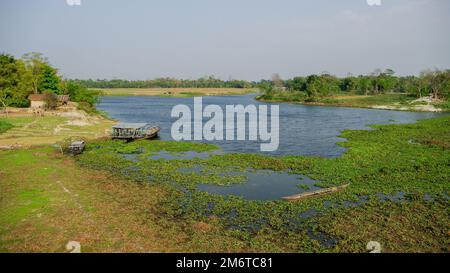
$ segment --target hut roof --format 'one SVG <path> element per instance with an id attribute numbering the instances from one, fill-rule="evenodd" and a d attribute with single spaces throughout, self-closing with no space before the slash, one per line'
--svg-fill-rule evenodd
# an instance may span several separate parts
<path id="1" fill-rule="evenodd" d="M 142 128 L 147 126 L 149 124 L 143 123 L 120 123 L 118 124 L 113 126 L 112 128 L 117 129 L 137 129 Z"/>
<path id="2" fill-rule="evenodd" d="M 50 98 L 48 97 L 55 96 L 52 94 L 32 94 L 28 96 L 28 99 L 31 101 L 44 101 L 48 99 Z M 67 102 L 70 100 L 70 96 L 68 95 L 56 95 L 56 97 L 57 101 L 62 102 Z"/>
<path id="3" fill-rule="evenodd" d="M 47 94 L 32 94 L 30 95 L 29 95 L 28 99 L 31 101 L 45 101 L 49 95 Z"/>

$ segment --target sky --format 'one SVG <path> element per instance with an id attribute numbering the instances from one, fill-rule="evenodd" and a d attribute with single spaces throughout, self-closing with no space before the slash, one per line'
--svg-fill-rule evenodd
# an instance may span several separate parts
<path id="1" fill-rule="evenodd" d="M 450 69 L 450 0 L 381 0 L 381 5 L 370 5 L 366 2 L 376 3 L 380 0 L 177 0 L 0 0 L 0 51 L 19 57 L 28 52 L 42 52 L 64 77 L 84 79 L 151 79 L 159 77 L 170 77 L 191 79 L 212 75 L 224 79 L 260 80 L 269 78 L 276 72 L 283 78 L 327 72 L 339 76 L 366 74 L 378 68 L 391 68 L 399 75 L 414 75 L 423 70 L 437 68 Z M 67 5 L 79 1 L 82 5 Z"/>

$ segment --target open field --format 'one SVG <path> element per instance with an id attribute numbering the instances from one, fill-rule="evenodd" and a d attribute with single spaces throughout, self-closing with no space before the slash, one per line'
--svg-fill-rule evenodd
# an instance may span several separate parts
<path id="1" fill-rule="evenodd" d="M 367 108 L 391 110 L 412 111 L 437 112 L 450 110 L 448 102 L 442 101 L 438 101 L 430 102 L 426 100 L 419 100 L 406 94 L 393 93 L 391 94 L 367 95 L 342 94 L 326 97 L 316 98 L 313 102 L 307 99 L 304 94 L 297 92 L 280 92 L 274 94 L 269 100 L 263 96 L 258 97 L 260 100 L 270 102 L 288 102 L 299 103 L 309 105 L 332 106 L 352 107 Z"/>
<path id="2" fill-rule="evenodd" d="M 114 88 L 110 89 L 95 89 L 100 90 L 107 96 L 164 96 L 181 97 L 204 96 L 234 95 L 240 95 L 250 93 L 257 92 L 257 89 L 251 89 L 229 88 Z"/>
<path id="3" fill-rule="evenodd" d="M 191 151 L 202 152 L 217 149 L 212 145 L 198 143 L 163 141 L 138 141 L 130 143 L 102 140 L 90 142 L 85 153 L 74 158 L 64 156 L 52 147 L 0 151 L 1 170 L 0 215 L 0 252 L 30 251 L 47 252 L 63 252 L 67 241 L 79 241 L 84 252 L 128 251 L 149 252 L 156 251 L 237 252 L 365 252 L 367 242 L 373 240 L 381 242 L 383 252 L 449 252 L 449 174 L 448 164 L 450 157 L 449 116 L 437 119 L 421 121 L 415 124 L 373 126 L 376 130 L 346 131 L 341 135 L 349 140 L 340 144 L 350 149 L 341 158 L 328 158 L 297 156 L 273 157 L 248 154 L 233 154 L 217 155 L 204 159 L 180 160 L 150 160 L 148 156 L 162 150 L 172 153 Z M 318 180 L 317 184 L 324 187 L 351 183 L 343 192 L 293 202 L 283 201 L 251 201 L 236 197 L 228 198 L 195 190 L 199 183 L 219 184 L 242 183 L 242 179 L 231 172 L 245 169 L 283 171 L 307 175 Z M 180 168 L 202 168 L 202 173 L 180 172 Z M 404 193 L 404 198 L 400 200 L 393 198 L 399 193 Z M 135 155 L 134 161 L 122 155 Z M 183 186 L 184 191 L 172 183 Z M 391 196 L 385 200 L 379 196 Z"/>
<path id="4" fill-rule="evenodd" d="M 26 147 L 45 144 L 51 144 L 69 137 L 76 136 L 88 139 L 93 139 L 109 135 L 110 129 L 114 122 L 97 115 L 86 115 L 82 112 L 78 112 L 74 115 L 50 116 L 39 117 L 33 116 L 4 116 L 0 117 L 0 147 Z"/>

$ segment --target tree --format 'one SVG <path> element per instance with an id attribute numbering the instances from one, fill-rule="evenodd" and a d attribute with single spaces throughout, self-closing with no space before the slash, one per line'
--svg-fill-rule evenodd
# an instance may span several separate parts
<path id="1" fill-rule="evenodd" d="M 381 80 L 381 90 L 384 92 L 393 92 L 396 85 L 398 82 L 398 78 L 394 76 L 395 74 L 394 70 L 390 69 L 386 69 L 379 77 Z"/>
<path id="2" fill-rule="evenodd" d="M 353 92 L 357 90 L 358 86 L 358 79 L 352 76 L 350 76 L 341 80 L 340 85 L 340 89 L 343 91 L 349 92 Z"/>
<path id="3" fill-rule="evenodd" d="M 48 110 L 53 110 L 57 108 L 57 104 L 58 102 L 56 94 L 53 93 L 49 91 L 46 91 L 45 94 L 45 108 Z"/>
<path id="4" fill-rule="evenodd" d="M 394 88 L 397 82 L 397 78 L 387 74 L 383 73 L 377 77 L 378 86 L 379 88 L 379 92 L 383 92 L 384 93 L 393 91 Z"/>
<path id="5" fill-rule="evenodd" d="M 291 88 L 296 91 L 306 91 L 306 82 L 307 84 L 306 78 L 302 77 L 294 77 L 292 81 L 291 82 Z"/>
<path id="6" fill-rule="evenodd" d="M 50 91 L 51 93 L 58 94 L 62 94 L 61 82 L 60 78 L 57 74 L 57 70 L 46 63 L 42 66 L 42 70 L 40 76 L 39 82 L 38 89 L 39 92 Z"/>
<path id="7" fill-rule="evenodd" d="M 395 86 L 394 86 L 393 90 L 394 92 L 405 93 L 417 97 L 421 97 L 425 94 L 427 93 L 427 89 L 423 82 L 420 78 L 413 76 L 405 76 L 407 77 L 402 77 L 396 78 Z"/>
<path id="8" fill-rule="evenodd" d="M 7 103 L 6 101 L 8 96 L 8 92 L 17 85 L 18 79 L 18 71 L 16 63 L 14 57 L 10 55 L 2 54 L 0 57 L 0 102 L 6 111 Z"/>
<path id="9" fill-rule="evenodd" d="M 306 82 L 306 92 L 308 96 L 311 100 L 313 100 L 318 96 L 320 87 L 320 80 L 319 76 L 315 75 L 311 75 L 307 77 Z"/>
<path id="10" fill-rule="evenodd" d="M 335 76 L 328 74 L 323 74 L 318 78 L 320 79 L 319 84 L 320 82 L 319 89 L 319 95 L 322 96 L 328 96 L 336 93 L 340 90 L 339 85 L 339 81 Z"/>
<path id="11" fill-rule="evenodd" d="M 362 75 L 361 74 L 358 78 L 358 84 L 357 93 L 360 94 L 366 95 L 370 92 L 371 84 L 372 82 L 371 77 Z"/>
<path id="12" fill-rule="evenodd" d="M 381 69 L 376 68 L 371 74 L 372 80 L 371 79 L 372 87 L 372 91 L 374 94 L 378 94 L 380 90 L 379 85 L 379 78 L 382 73 Z"/>
<path id="13" fill-rule="evenodd" d="M 25 66 L 27 70 L 27 76 L 29 80 L 31 83 L 32 92 L 36 94 L 39 92 L 39 88 L 42 78 L 42 73 L 46 65 L 48 66 L 48 60 L 40 53 L 32 52 L 24 55 L 22 58 L 25 63 Z"/>
<path id="14" fill-rule="evenodd" d="M 424 80 L 428 88 L 430 95 L 434 99 L 447 98 L 449 97 L 450 79 L 450 75 L 449 71 L 442 71 L 435 69 L 437 70 L 430 70 L 422 72 L 421 75 L 422 80 Z"/>
<path id="15" fill-rule="evenodd" d="M 94 107 L 93 106 L 99 101 L 99 97 L 101 94 L 101 92 L 96 90 L 90 90 L 85 87 L 79 84 L 71 81 L 67 81 L 62 84 L 65 88 L 65 93 L 69 95 L 72 101 L 78 102 L 80 107 L 87 111 L 92 111 Z"/>
<path id="16" fill-rule="evenodd" d="M 30 92 L 30 84 L 25 77 L 26 71 L 24 64 L 21 60 L 16 60 L 13 56 L 5 54 L 0 54 L 0 104 L 2 107 L 13 106 L 23 107 L 28 105 L 27 97 Z"/>
<path id="17" fill-rule="evenodd" d="M 219 88 L 249 88 L 256 87 L 258 83 L 246 81 L 230 79 L 226 81 L 218 79 L 212 76 L 208 76 L 194 80 L 190 80 L 169 78 L 160 78 L 142 81 L 142 80 L 131 81 L 118 79 L 110 80 L 101 79 L 93 80 L 92 79 L 86 80 L 71 80 L 77 83 L 88 88 L 194 88 L 198 87 Z"/>
<path id="18" fill-rule="evenodd" d="M 281 78 L 279 74 L 276 73 L 272 75 L 272 79 L 273 85 L 275 89 L 275 90 L 280 91 L 278 90 L 283 90 L 284 86 L 283 80 Z"/>
<path id="19" fill-rule="evenodd" d="M 274 91 L 273 83 L 269 81 L 263 80 L 257 86 L 260 91 L 264 93 L 263 94 L 261 97 L 261 98 L 269 100 L 273 99 L 273 95 Z"/>
<path id="20" fill-rule="evenodd" d="M 394 76 L 395 75 L 395 71 L 392 69 L 387 69 L 382 73 L 389 76 Z"/>

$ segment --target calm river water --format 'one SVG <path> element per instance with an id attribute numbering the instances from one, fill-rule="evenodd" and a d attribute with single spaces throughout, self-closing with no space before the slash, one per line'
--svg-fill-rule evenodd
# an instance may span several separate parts
<path id="1" fill-rule="evenodd" d="M 376 124 L 411 123 L 421 119 L 437 117 L 443 115 L 438 113 L 424 113 L 352 108 L 338 107 L 307 106 L 298 104 L 280 103 L 280 143 L 278 151 L 266 153 L 273 155 L 306 155 L 332 157 L 339 156 L 345 149 L 335 144 L 343 139 L 338 137 L 341 131 L 347 129 L 368 129 L 367 125 Z M 171 133 L 171 126 L 176 119 L 171 117 L 172 107 L 178 104 L 188 105 L 193 110 L 193 98 L 142 97 L 132 96 L 128 97 L 104 97 L 97 107 L 105 111 L 112 117 L 122 122 L 138 122 L 159 124 L 161 128 L 160 139 L 165 140 L 172 140 Z M 254 93 L 249 95 L 203 97 L 203 106 L 210 104 L 220 105 L 224 111 L 226 105 L 232 105 L 241 104 L 245 106 L 251 104 L 267 104 L 256 101 Z M 255 153 L 260 153 L 260 143 L 252 141 L 221 141 L 212 143 L 219 145 L 224 152 Z"/>

